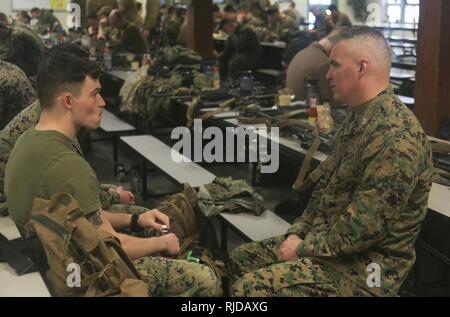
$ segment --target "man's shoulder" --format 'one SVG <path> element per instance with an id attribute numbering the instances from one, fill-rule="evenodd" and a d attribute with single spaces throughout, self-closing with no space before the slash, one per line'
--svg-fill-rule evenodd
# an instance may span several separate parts
<path id="1" fill-rule="evenodd" d="M 134 31 L 139 31 L 140 29 L 136 24 L 132 22 L 128 22 L 127 26 L 125 28 L 126 31 L 131 31 L 136 32 Z"/>
<path id="2" fill-rule="evenodd" d="M 15 146 L 14 151 L 15 152 L 33 153 L 33 155 L 56 156 L 71 153 L 77 155 L 76 149 L 72 145 L 71 141 L 66 137 L 60 133 L 53 131 L 39 131 L 32 128 L 24 132 L 18 139 Z"/>
<path id="3" fill-rule="evenodd" d="M 4 61 L 0 61 L 0 80 L 13 81 L 18 81 L 18 80 L 22 81 L 27 82 L 28 80 L 24 72 L 17 66 L 11 63 Z"/>
<path id="4" fill-rule="evenodd" d="M 393 146 L 400 148 L 404 148 L 405 144 L 409 143 L 419 147 L 425 147 L 427 137 L 420 123 L 417 118 L 401 101 L 395 94 L 391 93 L 384 98 L 380 98 L 380 109 L 371 124 L 370 130 L 373 136 L 384 139 L 386 143 L 389 143 Z"/>
<path id="5" fill-rule="evenodd" d="M 37 100 L 24 109 L 11 120 L 4 128 L 0 133 L 0 142 L 6 141 L 12 145 L 16 142 L 19 137 L 26 131 L 33 127 L 37 124 L 41 110 L 40 104 Z"/>
<path id="6" fill-rule="evenodd" d="M 324 51 L 324 50 L 318 42 L 313 42 L 309 46 L 297 53 L 292 62 L 297 63 L 296 67 L 308 68 L 317 68 L 317 61 L 322 61 L 322 64 L 328 64 L 328 58 Z"/>

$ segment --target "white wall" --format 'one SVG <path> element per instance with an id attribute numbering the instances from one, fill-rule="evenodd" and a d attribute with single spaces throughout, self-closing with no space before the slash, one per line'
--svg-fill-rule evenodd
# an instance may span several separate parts
<path id="1" fill-rule="evenodd" d="M 352 8 L 347 4 L 347 0 L 338 0 L 338 6 L 339 10 L 347 14 L 350 18 L 352 22 L 355 22 L 360 23 L 360 21 L 357 21 L 354 16 Z M 308 0 L 294 0 L 297 9 L 303 16 L 307 18 L 308 16 Z M 383 6 L 383 4 L 387 1 L 385 0 L 372 0 L 369 2 L 377 3 Z M 275 0 L 271 0 L 272 3 L 276 2 Z M 382 7 L 382 12 L 384 12 L 384 10 Z M 281 7 L 283 8 L 284 4 Z"/>
<path id="2" fill-rule="evenodd" d="M 15 17 L 16 12 L 12 12 L 12 4 L 11 0 L 1 0 L 0 3 L 0 12 L 2 12 L 11 17 L 11 18 Z M 66 19 L 68 14 L 66 12 L 62 12 L 56 11 L 54 14 L 63 26 L 64 27 L 66 27 Z"/>
<path id="3" fill-rule="evenodd" d="M 0 0 L 0 12 L 2 12 L 11 17 L 14 17 L 16 13 L 12 11 L 12 5 L 11 0 Z M 68 13 L 64 12 L 56 11 L 54 14 L 56 17 L 60 22 L 65 29 L 66 27 L 66 21 Z M 137 0 L 137 1 L 142 3 L 143 9 L 143 17 L 145 17 L 145 12 L 147 0 Z"/>

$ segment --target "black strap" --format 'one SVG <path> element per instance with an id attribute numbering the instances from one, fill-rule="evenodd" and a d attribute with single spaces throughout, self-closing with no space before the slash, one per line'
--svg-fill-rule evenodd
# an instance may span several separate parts
<path id="1" fill-rule="evenodd" d="M 0 262 L 4 261 L 8 263 L 15 271 L 18 276 L 28 273 L 37 271 L 37 268 L 33 262 L 30 258 L 24 255 L 19 251 L 14 248 L 9 240 L 0 233 Z"/>
<path id="2" fill-rule="evenodd" d="M 32 215 L 31 219 L 43 225 L 61 237 L 64 241 L 69 242 L 67 246 L 71 251 L 74 255 L 74 257 L 85 260 L 89 259 L 89 253 L 83 248 L 79 246 L 76 242 L 71 239 L 71 234 L 59 224 L 47 217 L 42 215 Z"/>
<path id="3" fill-rule="evenodd" d="M 62 226 L 45 216 L 41 215 L 33 215 L 32 214 L 31 219 L 45 226 L 57 234 L 64 240 L 70 235 Z"/>

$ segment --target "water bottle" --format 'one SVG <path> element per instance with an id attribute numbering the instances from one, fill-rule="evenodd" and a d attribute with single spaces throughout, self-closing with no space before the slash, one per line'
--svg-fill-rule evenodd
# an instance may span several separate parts
<path id="1" fill-rule="evenodd" d="M 214 90 L 215 89 L 220 89 L 221 86 L 220 81 L 220 75 L 219 68 L 218 66 L 214 66 L 213 69 L 213 74 L 212 81 Z"/>
<path id="2" fill-rule="evenodd" d="M 320 103 L 318 89 L 318 81 L 314 79 L 307 79 L 309 80 L 305 80 L 305 89 L 306 103 L 309 108 L 311 105 L 311 99 L 313 98 L 317 99 L 315 101 L 316 104 Z"/>
<path id="3" fill-rule="evenodd" d="M 240 96 L 244 96 L 243 97 L 252 95 L 254 86 L 253 76 L 251 71 L 247 71 L 241 73 L 239 85 L 240 87 Z"/>
<path id="4" fill-rule="evenodd" d="M 211 64 L 209 63 L 208 63 L 204 65 L 204 74 L 207 78 L 209 85 L 209 87 L 212 87 L 213 85 L 213 68 Z"/>
<path id="5" fill-rule="evenodd" d="M 104 66 L 106 70 L 111 70 L 112 68 L 112 58 L 111 53 L 108 42 L 105 46 L 103 57 L 104 62 Z"/>
<path id="6" fill-rule="evenodd" d="M 130 189 L 133 193 L 138 194 L 142 194 L 142 180 L 138 173 L 138 168 L 135 166 L 133 166 L 131 171 L 130 184 Z"/>

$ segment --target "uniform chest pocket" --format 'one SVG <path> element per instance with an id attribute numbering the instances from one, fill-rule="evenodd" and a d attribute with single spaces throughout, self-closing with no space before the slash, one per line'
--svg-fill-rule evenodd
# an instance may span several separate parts
<path id="1" fill-rule="evenodd" d="M 337 164 L 334 171 L 331 176 L 329 184 L 333 188 L 340 189 L 344 189 L 348 192 L 350 190 L 354 189 L 361 180 L 361 164 L 359 156 L 356 152 L 352 154 L 349 150 L 342 159 Z"/>

